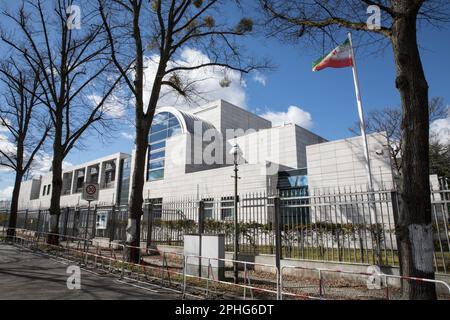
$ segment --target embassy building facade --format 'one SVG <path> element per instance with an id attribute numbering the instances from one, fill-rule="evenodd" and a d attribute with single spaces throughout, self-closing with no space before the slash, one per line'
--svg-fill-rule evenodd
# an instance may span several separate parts
<path id="1" fill-rule="evenodd" d="M 295 124 L 286 124 L 274 127 L 271 122 L 223 100 L 219 100 L 193 110 L 185 111 L 170 107 L 162 107 L 157 110 L 150 133 L 145 173 L 144 199 L 161 203 L 172 198 L 193 197 L 202 198 L 234 194 L 234 167 L 235 155 L 230 152 L 237 145 L 239 150 L 236 157 L 238 163 L 239 193 L 258 192 L 269 194 L 276 192 L 293 190 L 304 194 L 309 189 L 341 188 L 367 185 L 367 174 L 361 136 L 342 140 L 329 141 Z M 63 171 L 62 207 L 83 206 L 88 203 L 81 198 L 83 183 L 98 183 L 100 188 L 99 197 L 92 205 L 126 205 L 129 199 L 134 162 L 134 150 L 130 154 L 118 153 L 68 168 Z M 392 188 L 394 184 L 388 141 L 383 133 L 368 135 L 368 143 L 371 162 L 374 188 Z M 52 172 L 23 182 L 19 198 L 19 209 L 47 209 L 50 205 Z"/>

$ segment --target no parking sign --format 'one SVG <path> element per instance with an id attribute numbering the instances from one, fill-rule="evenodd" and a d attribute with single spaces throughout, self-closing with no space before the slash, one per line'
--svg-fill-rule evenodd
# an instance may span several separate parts
<path id="1" fill-rule="evenodd" d="M 85 183 L 83 189 L 82 198 L 85 200 L 90 201 L 94 201 L 98 200 L 99 194 L 99 185 L 96 183 Z"/>

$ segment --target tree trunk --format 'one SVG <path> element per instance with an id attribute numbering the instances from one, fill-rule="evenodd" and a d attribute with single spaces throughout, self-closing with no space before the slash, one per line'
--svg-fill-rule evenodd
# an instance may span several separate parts
<path id="1" fill-rule="evenodd" d="M 126 244 L 132 247 L 127 252 L 127 260 L 134 263 L 139 263 L 139 251 L 138 247 L 140 247 L 140 231 L 141 219 L 143 212 L 143 191 L 145 180 L 145 167 L 148 142 L 149 126 L 143 118 L 139 116 L 136 116 L 136 143 L 135 158 L 132 181 L 132 187 L 130 199 L 129 216 L 127 230 L 126 229 L 127 235 Z"/>
<path id="2" fill-rule="evenodd" d="M 19 136 L 16 155 L 17 156 L 16 165 L 15 176 L 15 180 L 11 202 L 10 213 L 10 218 L 8 226 L 7 235 L 9 239 L 15 236 L 15 232 L 17 227 L 17 222 L 18 206 L 20 190 L 22 180 L 24 172 L 23 171 L 23 165 L 24 145 L 23 141 L 24 137 L 22 130 L 20 130 L 21 132 Z"/>
<path id="3" fill-rule="evenodd" d="M 62 149 L 60 145 L 56 142 L 53 149 L 54 153 L 52 163 L 52 171 L 51 202 L 49 211 L 50 215 L 50 233 L 47 238 L 47 244 L 58 245 L 59 243 L 59 235 L 58 237 L 59 229 L 60 205 L 60 199 L 62 187 L 62 163 L 64 158 Z M 56 136 L 54 140 L 57 140 Z"/>
<path id="4" fill-rule="evenodd" d="M 10 210 L 10 215 L 7 233 L 7 237 L 10 239 L 15 236 L 15 232 L 17 227 L 17 222 L 18 206 L 21 183 L 23 175 L 21 172 L 16 172 L 15 181 L 12 196 Z"/>
<path id="5" fill-rule="evenodd" d="M 425 278 L 434 279 L 433 254 L 433 241 L 429 176 L 429 156 L 428 86 L 423 69 L 417 43 L 416 32 L 416 20 L 417 12 L 411 12 L 411 3 L 407 0 L 394 2 L 395 10 L 405 13 L 394 21 L 391 40 L 393 47 L 397 71 L 396 86 L 400 92 L 403 112 L 402 125 L 402 138 L 404 142 L 402 146 L 402 182 L 400 188 L 400 214 L 397 229 L 400 241 L 399 247 L 402 270 L 402 275 Z M 436 299 L 435 285 L 430 283 L 407 280 L 404 284 L 403 289 L 404 298 L 411 299 Z"/>

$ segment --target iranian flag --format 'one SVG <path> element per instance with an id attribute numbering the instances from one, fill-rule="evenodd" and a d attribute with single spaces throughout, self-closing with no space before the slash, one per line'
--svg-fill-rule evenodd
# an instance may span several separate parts
<path id="1" fill-rule="evenodd" d="M 344 43 L 333 50 L 327 55 L 319 59 L 313 63 L 312 71 L 319 71 L 328 67 L 335 68 L 341 68 L 353 66 L 352 54 L 350 41 L 347 39 Z"/>

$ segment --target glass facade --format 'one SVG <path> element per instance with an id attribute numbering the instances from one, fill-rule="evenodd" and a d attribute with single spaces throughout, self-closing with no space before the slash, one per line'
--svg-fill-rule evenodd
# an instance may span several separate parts
<path id="1" fill-rule="evenodd" d="M 221 220 L 225 220 L 232 219 L 234 215 L 234 197 L 230 196 L 228 197 L 222 197 L 221 200 Z"/>
<path id="2" fill-rule="evenodd" d="M 214 219 L 214 198 L 205 198 L 201 200 L 204 202 L 204 219 Z"/>
<path id="3" fill-rule="evenodd" d="M 128 204 L 129 190 L 130 185 L 131 167 L 131 158 L 121 159 L 121 165 L 119 191 L 119 205 L 124 205 Z"/>
<path id="4" fill-rule="evenodd" d="M 89 167 L 88 170 L 87 182 L 90 183 L 98 183 L 99 171 L 99 166 L 97 163 L 97 165 Z"/>
<path id="5" fill-rule="evenodd" d="M 73 172 L 67 172 L 63 174 L 63 184 L 62 195 L 67 195 L 71 194 L 71 187 Z"/>
<path id="6" fill-rule="evenodd" d="M 104 179 L 103 188 L 113 188 L 115 183 L 116 167 L 116 160 L 110 160 L 112 161 L 105 162 L 104 165 Z"/>
<path id="7" fill-rule="evenodd" d="M 170 137 L 177 135 L 181 133 L 181 126 L 177 118 L 172 113 L 166 112 L 161 112 L 154 117 L 150 132 L 150 142 L 148 155 L 147 178 L 148 181 L 152 181 L 159 180 L 164 178 L 165 154 L 166 140 Z"/>
<path id="8" fill-rule="evenodd" d="M 307 169 L 297 169 L 293 170 L 279 172 L 278 187 L 280 192 L 280 196 L 285 197 L 303 197 L 308 195 L 308 186 Z"/>
<path id="9" fill-rule="evenodd" d="M 82 191 L 83 186 L 84 182 L 85 170 L 84 168 L 75 171 L 75 180 L 74 184 L 75 184 L 73 193 L 81 193 Z"/>
<path id="10" fill-rule="evenodd" d="M 281 210 L 281 223 L 291 225 L 304 225 L 309 224 L 311 220 L 308 205 L 309 201 L 308 194 L 308 188 L 307 169 L 296 169 L 282 172 L 279 172 L 278 187 L 280 196 L 290 198 L 289 203 L 292 206 L 283 207 Z"/>

